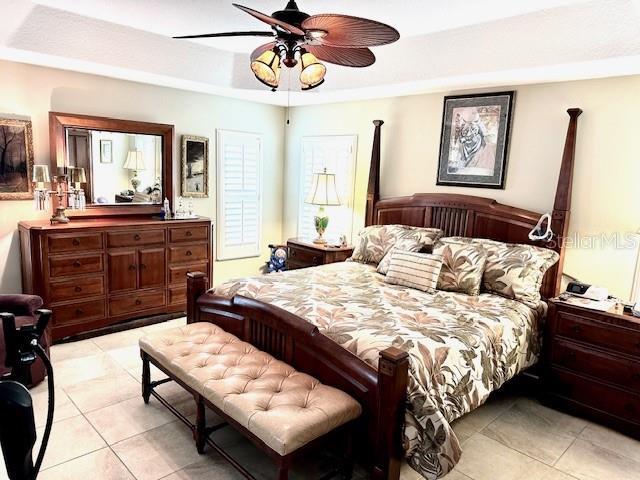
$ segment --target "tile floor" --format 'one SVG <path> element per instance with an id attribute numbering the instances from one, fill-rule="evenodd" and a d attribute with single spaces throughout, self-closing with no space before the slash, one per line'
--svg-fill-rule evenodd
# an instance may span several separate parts
<path id="1" fill-rule="evenodd" d="M 51 351 L 57 383 L 55 421 L 40 480 L 78 479 L 111 480 L 129 479 L 148 480 L 190 480 L 211 479 L 222 480 L 242 478 L 223 460 L 211 452 L 202 456 L 197 454 L 189 430 L 154 399 L 146 406 L 141 399 L 139 383 L 141 368 L 137 343 L 139 337 L 150 331 L 182 325 L 184 318 L 165 323 L 82 341 L 54 346 Z M 455 471 L 444 478 L 451 480 L 573 480 L 578 479 L 613 480 L 640 479 L 640 442 L 584 420 L 549 409 L 518 391 L 499 392 L 485 405 L 454 423 L 453 427 L 462 442 L 463 456 Z M 270 462 L 249 443 L 230 429 L 223 429 L 218 435 L 219 442 L 261 479 L 273 478 L 274 471 Z M 191 397 L 173 383 L 158 387 L 163 394 L 187 416 L 195 415 Z M 47 399 L 46 384 L 41 384 L 33 392 L 38 428 L 42 434 Z M 302 471 L 294 472 L 297 479 L 312 478 L 331 462 L 331 458 L 319 458 L 301 466 Z M 406 466 L 401 477 L 406 480 L 416 480 L 422 478 Z M 0 480 L 6 480 L 5 468 L 0 468 Z M 354 478 L 367 478 L 363 471 L 358 471 Z M 158 371 L 153 371 L 155 378 L 163 377 Z"/>

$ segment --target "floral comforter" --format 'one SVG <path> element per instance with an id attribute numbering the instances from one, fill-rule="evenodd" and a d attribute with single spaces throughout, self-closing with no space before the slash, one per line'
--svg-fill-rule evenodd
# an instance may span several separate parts
<path id="1" fill-rule="evenodd" d="M 463 294 L 440 291 L 432 294 L 409 288 L 385 284 L 383 275 L 376 273 L 374 266 L 351 262 L 346 262 L 226 282 L 212 290 L 214 294 L 228 297 L 238 294 L 278 306 L 303 318 L 317 326 L 321 332 L 376 368 L 380 351 L 392 345 L 410 353 L 408 398 L 404 434 L 404 445 L 409 464 L 429 480 L 441 477 L 451 470 L 461 457 L 461 447 L 449 423 L 484 403 L 490 393 L 536 361 L 540 346 L 539 332 L 545 308 L 533 309 L 519 302 L 491 294 L 484 294 L 474 297 Z"/>

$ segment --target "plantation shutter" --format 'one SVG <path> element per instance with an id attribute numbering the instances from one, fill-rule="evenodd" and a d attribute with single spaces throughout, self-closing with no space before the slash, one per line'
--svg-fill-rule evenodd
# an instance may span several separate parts
<path id="1" fill-rule="evenodd" d="M 261 208 L 261 166 L 262 162 L 261 139 L 257 134 L 217 130 L 217 174 L 218 178 L 217 189 L 217 260 L 225 260 L 260 256 Z"/>
<path id="2" fill-rule="evenodd" d="M 318 206 L 308 204 L 304 201 L 311 188 L 314 173 L 320 173 L 326 168 L 328 173 L 334 173 L 336 177 L 336 186 L 341 205 L 336 207 L 325 207 L 326 214 L 331 218 L 325 236 L 330 241 L 337 241 L 340 235 L 346 235 L 349 240 L 352 234 L 352 212 L 354 188 L 354 177 L 357 140 L 357 135 L 341 135 L 339 136 L 323 136 L 303 137 L 301 151 L 301 180 L 298 222 L 298 237 L 309 240 L 317 237 L 313 219 L 318 211 Z"/>

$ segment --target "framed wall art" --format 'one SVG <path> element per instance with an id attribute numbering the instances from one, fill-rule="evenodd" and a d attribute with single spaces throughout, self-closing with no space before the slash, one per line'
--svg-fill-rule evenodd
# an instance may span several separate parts
<path id="1" fill-rule="evenodd" d="M 440 149 L 437 176 L 437 185 L 444 185 L 503 189 L 505 181 L 509 138 L 515 91 L 506 92 L 451 96 L 445 97 L 444 103 Z"/>
<path id="2" fill-rule="evenodd" d="M 100 139 L 100 163 L 113 163 L 113 145 L 112 140 Z"/>
<path id="3" fill-rule="evenodd" d="M 33 198 L 33 186 L 31 180 L 34 156 L 33 152 L 32 121 L 4 118 L 0 118 L 0 200 L 20 200 Z"/>
<path id="4" fill-rule="evenodd" d="M 208 159 L 209 155 L 208 142 L 208 138 L 186 135 L 182 135 L 181 166 L 181 195 L 184 197 L 208 198 Z"/>

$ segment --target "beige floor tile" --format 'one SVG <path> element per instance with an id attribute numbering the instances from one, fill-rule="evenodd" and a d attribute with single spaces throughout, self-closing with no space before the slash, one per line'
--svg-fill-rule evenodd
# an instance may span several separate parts
<path id="1" fill-rule="evenodd" d="M 552 466 L 569 447 L 586 425 L 586 421 L 562 413 L 543 406 L 534 401 L 521 399 L 481 431 L 484 435 L 500 442 L 509 447 L 545 463 Z"/>
<path id="2" fill-rule="evenodd" d="M 118 364 L 125 369 L 132 369 L 141 366 L 142 362 L 140 354 L 140 350 L 138 345 L 131 346 L 108 350 L 105 352 Z"/>
<path id="3" fill-rule="evenodd" d="M 620 433 L 599 425 L 590 423 L 580 434 L 580 438 L 602 447 L 612 449 L 617 453 L 636 461 L 640 463 L 640 441 L 624 435 Z"/>
<path id="4" fill-rule="evenodd" d="M 98 347 L 91 339 L 79 341 L 54 345 L 50 347 L 50 357 L 53 364 L 61 361 L 95 355 L 101 353 L 101 351 Z"/>
<path id="5" fill-rule="evenodd" d="M 197 452 L 190 430 L 179 421 L 171 423 L 115 444 L 112 448 L 121 460 L 138 480 L 156 480 L 167 476 L 201 460 L 200 456 Z"/>
<path id="6" fill-rule="evenodd" d="M 34 415 L 36 423 L 36 427 L 44 426 L 46 422 L 48 405 L 48 387 L 46 381 L 34 388 L 30 390 L 34 408 Z M 55 387 L 54 422 L 73 417 L 81 414 L 77 407 L 75 406 L 61 387 Z"/>
<path id="7" fill-rule="evenodd" d="M 175 421 L 176 417 L 156 400 L 152 398 L 147 406 L 140 395 L 136 397 L 86 414 L 87 418 L 109 445 L 113 444 L 171 422 Z"/>
<path id="8" fill-rule="evenodd" d="M 471 478 L 465 475 L 454 469 L 453 471 L 452 471 L 444 477 L 443 478 L 447 480 L 472 480 Z M 420 476 L 419 476 L 415 479 L 420 480 L 424 477 Z"/>
<path id="9" fill-rule="evenodd" d="M 103 353 L 102 354 L 66 360 L 54 364 L 55 379 L 56 385 L 64 387 L 99 377 L 121 373 L 125 371 L 107 355 Z"/>
<path id="10" fill-rule="evenodd" d="M 516 397 L 510 394 L 505 394 L 498 392 L 495 396 L 490 396 L 486 403 L 475 410 L 465 415 L 452 423 L 452 427 L 461 444 L 473 435 L 483 429 L 514 404 Z"/>
<path id="11" fill-rule="evenodd" d="M 142 328 L 146 332 L 152 332 L 159 331 L 172 328 L 180 327 L 186 325 L 186 317 L 182 317 L 180 318 L 158 323 L 144 327 Z"/>
<path id="12" fill-rule="evenodd" d="M 460 461 L 455 470 L 476 480 L 562 480 L 556 475 L 561 475 L 551 467 L 509 448 L 494 440 L 481 434 L 477 434 L 468 439 L 465 443 Z"/>
<path id="13" fill-rule="evenodd" d="M 43 462 L 42 467 L 44 469 L 57 465 L 106 447 L 106 443 L 83 416 L 78 416 L 54 423 L 48 445 Z M 37 432 L 38 439 L 34 452 L 39 450 L 44 428 L 39 428 Z"/>
<path id="14" fill-rule="evenodd" d="M 557 469 L 584 480 L 633 480 L 640 479 L 640 462 L 636 462 L 615 452 L 578 438 L 556 464 Z M 618 446 L 614 444 L 612 445 L 614 449 Z"/>
<path id="15" fill-rule="evenodd" d="M 138 345 L 138 340 L 146 334 L 141 327 L 137 329 L 128 330 L 93 338 L 93 342 L 103 351 L 116 349 Z"/>
<path id="16" fill-rule="evenodd" d="M 84 413 L 100 409 L 141 395 L 141 389 L 140 384 L 133 379 L 128 373 L 124 372 L 118 374 L 95 378 L 74 384 L 64 388 L 66 393 L 76 406 Z"/>
<path id="17" fill-rule="evenodd" d="M 163 478 L 163 480 L 209 480 L 213 479 L 218 480 L 240 480 L 245 478 L 235 470 L 229 463 L 214 452 L 210 452 L 202 460 L 194 464 L 184 468 Z"/>
<path id="18" fill-rule="evenodd" d="M 38 476 L 38 480 L 77 480 L 81 479 L 104 480 L 135 480 L 134 478 L 114 453 L 107 447 L 97 451 L 43 471 Z"/>
<path id="19" fill-rule="evenodd" d="M 152 364 L 150 367 L 152 381 L 156 381 L 161 380 L 168 377 L 165 374 Z M 127 371 L 137 382 L 141 383 L 142 369 L 141 363 L 140 365 L 131 369 L 127 369 Z"/>

